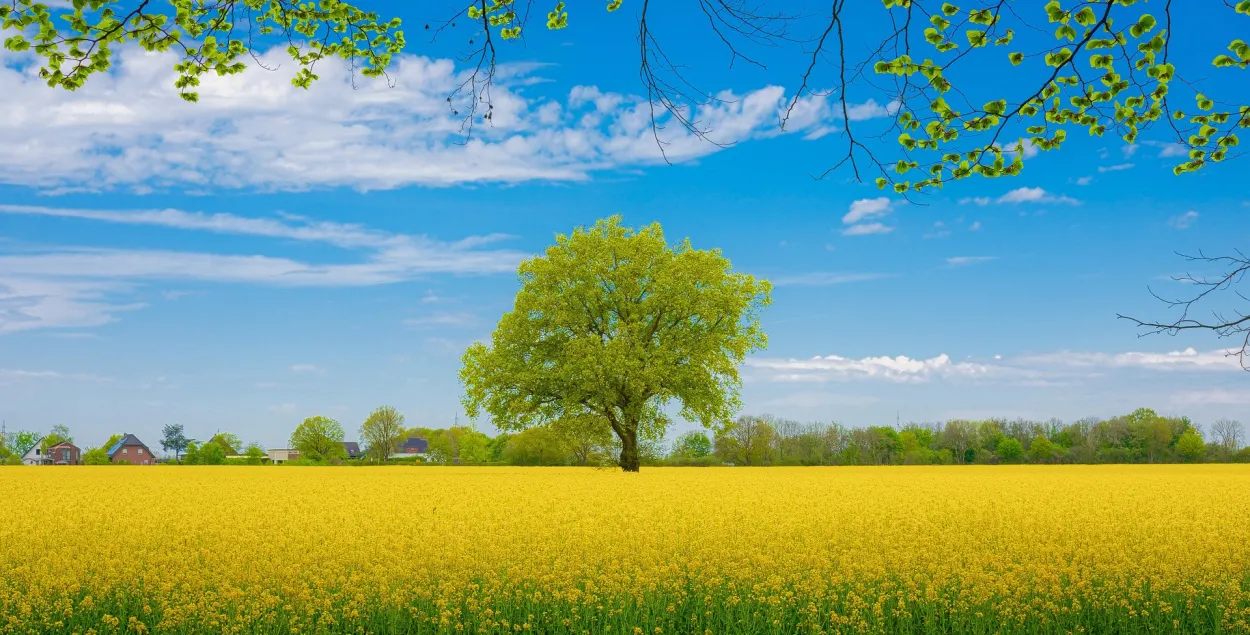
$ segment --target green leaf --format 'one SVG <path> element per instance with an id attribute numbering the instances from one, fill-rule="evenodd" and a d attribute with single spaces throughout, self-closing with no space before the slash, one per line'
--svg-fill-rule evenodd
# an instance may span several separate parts
<path id="1" fill-rule="evenodd" d="M 1009 60 L 1013 65 L 1017 65 L 1021 64 L 1024 60 L 1024 54 L 1021 52 L 1014 52 L 1009 54 Z"/>

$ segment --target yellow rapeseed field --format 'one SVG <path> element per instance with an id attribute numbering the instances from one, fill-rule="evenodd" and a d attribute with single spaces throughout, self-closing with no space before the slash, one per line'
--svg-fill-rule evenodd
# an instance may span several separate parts
<path id="1" fill-rule="evenodd" d="M 373 633 L 404 632 L 738 633 L 937 632 L 961 633 L 1250 632 L 1250 466 L 968 466 L 962 467 L 644 469 L 641 474 L 574 468 L 45 467 L 0 469 L 0 633 Z"/>

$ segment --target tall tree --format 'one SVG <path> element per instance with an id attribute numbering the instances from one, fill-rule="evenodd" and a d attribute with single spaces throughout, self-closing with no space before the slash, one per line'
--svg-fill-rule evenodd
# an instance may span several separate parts
<path id="1" fill-rule="evenodd" d="M 341 426 L 336 420 L 322 416 L 316 416 L 305 419 L 292 434 L 289 440 L 290 445 L 299 451 L 301 458 L 307 458 L 314 461 L 333 461 L 340 460 L 345 454 L 343 443 L 344 433 Z"/>
<path id="2" fill-rule="evenodd" d="M 16 456 L 20 457 L 24 455 L 38 444 L 41 439 L 41 435 L 36 432 L 25 430 L 14 431 L 7 433 L 6 445 Z"/>
<path id="3" fill-rule="evenodd" d="M 40 446 L 44 452 L 56 445 L 63 442 L 73 443 L 73 438 L 67 426 L 63 424 L 57 424 L 51 428 L 49 434 L 43 437 L 40 441 Z"/>
<path id="4" fill-rule="evenodd" d="M 1212 424 L 1211 431 L 1214 442 L 1220 445 L 1229 454 L 1236 452 L 1240 449 L 1244 432 L 1241 422 L 1225 418 L 1217 419 L 1217 420 Z"/>
<path id="5" fill-rule="evenodd" d="M 675 401 L 681 404 L 681 416 L 710 428 L 727 423 L 740 405 L 738 366 L 749 352 L 765 347 L 767 339 L 759 323 L 759 312 L 770 303 L 770 284 L 734 270 L 718 250 L 695 250 L 688 240 L 670 248 L 658 223 L 636 231 L 621 225 L 621 217 L 616 216 L 559 237 L 545 254 L 523 262 L 519 269 L 521 285 L 512 311 L 502 317 L 488 344 L 474 343 L 465 353 L 460 377 L 466 389 L 464 405 L 471 418 L 486 412 L 500 430 L 519 430 L 567 417 L 591 415 L 610 428 L 622 444 L 618 463 L 626 472 L 640 469 L 639 436 L 661 438 L 668 422 L 664 407 Z"/>
<path id="6" fill-rule="evenodd" d="M 362 424 L 359 430 L 360 438 L 366 445 L 366 455 L 370 460 L 380 463 L 384 463 L 406 437 L 406 430 L 404 426 L 404 416 L 391 406 L 383 406 L 374 410 Z"/>
<path id="7" fill-rule="evenodd" d="M 180 461 L 182 452 L 186 450 L 190 440 L 185 435 L 183 424 L 168 424 L 162 427 L 162 437 L 160 444 L 164 451 L 175 453 L 176 460 Z"/>
<path id="8" fill-rule="evenodd" d="M 218 432 L 208 441 L 220 445 L 226 454 L 238 454 L 244 447 L 241 438 L 234 434 L 229 432 Z"/>

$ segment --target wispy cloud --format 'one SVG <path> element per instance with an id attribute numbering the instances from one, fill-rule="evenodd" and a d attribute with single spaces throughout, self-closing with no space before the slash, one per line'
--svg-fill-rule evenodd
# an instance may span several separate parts
<path id="1" fill-rule="evenodd" d="M 1136 166 L 1132 163 L 1123 163 L 1107 166 L 1099 166 L 1097 169 L 1099 173 L 1105 173 L 1129 170 Z"/>
<path id="2" fill-rule="evenodd" d="M 1079 186 L 1087 186 L 1091 184 L 1094 180 L 1092 176 L 1083 176 L 1071 180 L 1072 183 Z"/>
<path id="3" fill-rule="evenodd" d="M 950 257 L 946 259 L 946 263 L 951 266 L 962 266 L 987 262 L 997 260 L 998 256 L 958 256 L 956 257 Z"/>
<path id="4" fill-rule="evenodd" d="M 301 363 L 299 364 L 295 364 L 289 367 L 289 371 L 299 374 L 324 374 L 326 370 L 313 364 Z"/>
<path id="5" fill-rule="evenodd" d="M 172 229 L 326 244 L 360 254 L 356 262 L 315 263 L 268 255 L 244 255 L 160 250 L 92 248 L 71 246 L 27 248 L 17 251 L 0 251 L 0 332 L 56 327 L 93 327 L 111 322 L 120 311 L 142 308 L 144 304 L 130 300 L 146 282 L 180 280 L 284 286 L 350 287 L 395 283 L 438 274 L 477 275 L 512 272 L 527 254 L 496 246 L 510 236 L 493 233 L 444 242 L 427 236 L 393 233 L 352 224 L 308 220 L 297 216 L 247 217 L 224 213 L 210 214 L 177 210 L 89 210 L 0 204 L 0 215 L 46 216 L 122 225 L 156 226 Z"/>
<path id="6" fill-rule="evenodd" d="M 1188 152 L 1188 148 L 1179 143 L 1169 142 L 1165 142 L 1150 140 L 1146 140 L 1141 144 L 1158 149 L 1157 158 L 1174 158 L 1187 156 Z"/>
<path id="7" fill-rule="evenodd" d="M 1176 229 L 1181 230 L 1187 229 L 1197 221 L 1200 215 L 1197 211 L 1190 210 L 1182 214 L 1169 219 L 1168 225 Z"/>
<path id="8" fill-rule="evenodd" d="M 417 327 L 426 326 L 472 326 L 476 324 L 478 320 L 477 316 L 470 313 L 459 312 L 461 313 L 443 313 L 435 314 L 402 320 L 404 325 Z"/>
<path id="9" fill-rule="evenodd" d="M 113 382 L 111 378 L 85 373 L 69 373 L 47 370 L 32 370 L 0 368 L 0 378 L 15 379 L 48 380 L 67 380 L 94 383 L 104 383 Z"/>
<path id="10" fill-rule="evenodd" d="M 905 356 L 852 359 L 835 355 L 819 356 L 804 360 L 759 358 L 747 359 L 747 367 L 769 372 L 773 381 L 796 382 L 821 382 L 833 380 L 840 381 L 860 379 L 875 379 L 896 382 L 922 382 L 937 376 L 980 376 L 989 372 L 989 367 L 981 364 L 952 362 L 948 355 L 943 354 L 927 359 L 915 359 Z"/>
<path id="11" fill-rule="evenodd" d="M 892 274 L 870 273 L 822 272 L 811 272 L 809 273 L 794 274 L 772 277 L 768 279 L 776 286 L 826 286 L 882 279 L 892 277 Z"/>

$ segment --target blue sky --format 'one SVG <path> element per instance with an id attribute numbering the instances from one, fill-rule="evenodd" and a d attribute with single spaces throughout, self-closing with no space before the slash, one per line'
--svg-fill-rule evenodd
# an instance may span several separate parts
<path id="1" fill-rule="evenodd" d="M 726 91 L 719 107 L 699 113 L 725 149 L 666 128 L 672 166 L 660 161 L 642 110 L 635 58 L 601 51 L 633 51 L 634 22 L 628 4 L 617 16 L 589 10 L 567 32 L 533 34 L 525 46 L 500 49 L 510 62 L 495 93 L 495 127 L 481 128 L 467 144 L 444 100 L 460 71 L 457 40 L 430 44 L 418 34 L 391 74 L 394 86 L 358 79 L 353 90 L 346 68 L 328 63 L 311 91 L 292 89 L 287 67 L 205 82 L 199 105 L 183 104 L 172 91 L 171 60 L 125 48 L 118 68 L 73 94 L 46 89 L 17 56 L 0 58 L 0 332 L 0 415 L 9 427 L 43 430 L 63 422 L 88 446 L 127 430 L 154 444 L 163 423 L 179 422 L 200 439 L 224 429 L 275 448 L 304 417 L 322 413 L 341 420 L 351 436 L 373 406 L 395 404 L 413 425 L 447 426 L 459 417 L 457 370 L 464 346 L 488 335 L 516 291 L 515 263 L 549 244 L 554 234 L 620 212 L 631 225 L 660 221 L 670 238 L 723 249 L 737 268 L 775 281 L 774 303 L 764 318 L 771 345 L 743 367 L 746 411 L 861 425 L 965 416 L 1108 417 L 1143 405 L 1207 422 L 1221 416 L 1240 418 L 1250 403 L 1250 379 L 1210 336 L 1140 338 L 1116 313 L 1165 318 L 1170 313 L 1146 292 L 1185 293 L 1167 277 L 1187 270 L 1174 251 L 1225 252 L 1245 244 L 1250 192 L 1237 162 L 1181 178 L 1171 176 L 1174 148 L 1155 138 L 1131 147 L 1114 138 L 1076 138 L 1059 153 L 1032 155 L 1021 178 L 959 182 L 912 205 L 836 173 L 821 181 L 810 177 L 835 163 L 843 141 L 832 101 L 809 94 L 785 134 L 776 129 L 777 111 L 798 84 L 801 64 L 777 51 L 766 52 L 771 70 L 754 69 L 689 43 L 673 45 L 708 91 Z M 884 122 L 887 108 L 866 91 L 852 100 L 860 124 Z M 411 29 L 430 18 L 394 4 Z"/>

